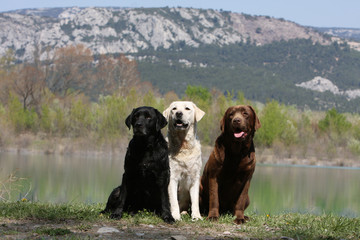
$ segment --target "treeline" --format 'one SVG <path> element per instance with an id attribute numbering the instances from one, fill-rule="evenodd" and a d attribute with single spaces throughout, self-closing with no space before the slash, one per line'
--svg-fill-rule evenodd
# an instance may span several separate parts
<path id="1" fill-rule="evenodd" d="M 198 128 L 199 137 L 203 145 L 212 146 L 220 131 L 219 122 L 229 105 L 248 104 L 255 108 L 262 125 L 256 134 L 255 141 L 259 151 L 270 151 L 277 158 L 314 158 L 321 159 L 350 158 L 357 159 L 360 155 L 360 118 L 358 114 L 340 113 L 334 108 L 324 112 L 302 110 L 290 105 L 284 105 L 275 100 L 269 101 L 265 104 L 248 100 L 242 91 L 221 91 L 200 86 L 188 85 L 181 98 L 172 90 L 161 95 L 148 83 L 141 82 L 136 63 L 122 56 L 116 58 L 108 56 L 98 56 L 94 58 L 81 45 L 58 50 L 65 52 L 71 50 L 68 54 L 61 55 L 64 59 L 59 62 L 59 56 L 52 58 L 51 62 L 15 64 L 11 64 L 9 56 L 1 58 L 0 79 L 0 129 L 0 146 L 6 148 L 17 144 L 24 135 L 32 135 L 34 140 L 27 143 L 27 147 L 54 139 L 66 138 L 74 141 L 81 139 L 94 143 L 90 147 L 110 142 L 116 149 L 120 141 L 126 142 L 131 134 L 125 125 L 125 119 L 133 108 L 144 105 L 155 107 L 162 112 L 174 100 L 191 100 L 207 114 L 199 123 Z M 79 64 L 85 53 L 91 59 L 85 65 Z M 74 55 L 79 57 L 74 59 Z"/>
<path id="2" fill-rule="evenodd" d="M 216 89 L 210 90 L 202 87 L 188 86 L 184 97 L 180 99 L 174 92 L 170 92 L 161 97 L 156 97 L 151 90 L 145 95 L 137 92 L 133 87 L 126 96 L 112 95 L 98 97 L 98 102 L 92 102 L 82 94 L 69 96 L 66 100 L 55 98 L 41 105 L 41 113 L 37 113 L 34 109 L 24 109 L 17 96 L 10 94 L 8 106 L 1 106 L 0 111 L 2 133 L 6 132 L 19 136 L 24 133 L 40 136 L 46 139 L 56 138 L 87 139 L 100 144 L 105 142 L 114 144 L 121 139 L 128 138 L 131 134 L 124 123 L 126 118 L 133 108 L 144 105 L 152 106 L 162 111 L 174 100 L 193 100 L 207 114 L 198 124 L 199 137 L 203 145 L 212 146 L 220 131 L 220 121 L 226 109 L 230 106 L 240 104 L 249 104 L 254 106 L 262 124 L 255 137 L 256 146 L 260 149 L 271 149 L 271 153 L 280 158 L 306 158 L 313 157 L 324 160 L 345 157 L 356 159 L 360 154 L 360 115 L 342 114 L 333 109 L 325 112 L 301 111 L 293 107 L 280 104 L 274 100 L 263 105 L 246 100 L 241 92 L 237 94 L 229 93 L 225 95 Z M 1 142 L 3 146 L 9 145 L 6 138 L 1 133 Z"/>

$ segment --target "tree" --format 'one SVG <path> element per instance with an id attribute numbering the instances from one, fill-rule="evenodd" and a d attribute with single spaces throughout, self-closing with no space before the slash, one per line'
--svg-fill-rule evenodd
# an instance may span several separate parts
<path id="1" fill-rule="evenodd" d="M 212 97 L 210 92 L 208 89 L 201 86 L 194 86 L 188 85 L 187 89 L 185 91 L 186 96 L 190 99 L 200 101 L 204 103 L 208 103 L 211 101 Z"/>
<path id="2" fill-rule="evenodd" d="M 332 108 L 326 112 L 326 115 L 324 119 L 320 120 L 318 125 L 319 125 L 320 130 L 324 132 L 334 132 L 336 136 L 337 135 L 343 135 L 346 131 L 350 130 L 351 126 L 352 126 L 350 122 L 346 119 L 345 115 L 338 113 L 336 109 Z"/>
<path id="3" fill-rule="evenodd" d="M 137 69 L 137 65 L 136 61 L 129 60 L 127 57 L 122 54 L 115 58 L 110 56 L 100 55 L 98 63 L 96 67 L 96 76 L 93 83 L 92 87 L 97 89 L 101 89 L 100 93 L 106 95 L 111 94 L 116 91 L 123 96 L 127 95 L 130 89 L 134 87 L 139 87 L 140 83 L 140 77 L 139 73 Z M 146 86 L 148 89 L 149 87 L 147 84 Z"/>
<path id="4" fill-rule="evenodd" d="M 62 48 L 56 50 L 54 56 L 54 64 L 49 75 L 47 81 L 49 89 L 56 94 L 62 96 L 66 96 L 71 88 L 75 89 L 88 87 L 89 86 L 92 67 L 92 62 L 93 60 L 91 50 L 80 44 L 75 46 L 69 46 Z"/>
<path id="5" fill-rule="evenodd" d="M 139 85 L 140 81 L 140 75 L 137 69 L 137 65 L 136 61 L 130 60 L 124 55 L 122 53 L 117 59 L 116 57 L 117 64 L 114 70 L 114 76 L 118 83 L 119 89 L 120 94 L 126 95 L 132 87 L 135 87 Z"/>
<path id="6" fill-rule="evenodd" d="M 15 67 L 15 55 L 13 50 L 12 49 L 8 49 L 5 55 L 0 58 L 0 101 L 3 102 L 7 102 L 9 95 L 10 86 L 9 81 L 9 77 L 12 73 Z"/>
<path id="7" fill-rule="evenodd" d="M 279 139 L 285 130 L 287 126 L 287 120 L 285 115 L 281 108 L 281 107 L 277 101 L 273 100 L 273 101 L 267 103 L 263 110 L 262 116 L 260 120 L 262 126 L 257 132 L 255 136 L 258 143 L 262 145 L 268 146 L 268 147 L 272 145 L 275 139 Z"/>
<path id="8" fill-rule="evenodd" d="M 43 72 L 39 69 L 31 65 L 26 64 L 24 65 L 20 65 L 16 67 L 17 71 L 12 74 L 10 78 L 11 80 L 11 85 L 13 90 L 21 99 L 24 110 L 28 109 L 31 106 L 37 107 L 40 102 L 45 86 L 45 80 Z"/>

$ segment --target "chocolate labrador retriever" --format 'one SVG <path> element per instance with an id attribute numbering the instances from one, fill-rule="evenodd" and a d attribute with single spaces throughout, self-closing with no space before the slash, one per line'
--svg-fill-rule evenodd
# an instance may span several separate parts
<path id="1" fill-rule="evenodd" d="M 168 124 L 165 118 L 158 110 L 151 107 L 140 107 L 133 110 L 131 114 L 127 117 L 125 122 L 129 129 L 133 127 L 133 137 L 128 146 L 125 158 L 124 172 L 121 185 L 113 190 L 108 199 L 107 205 L 103 213 L 107 212 L 111 213 L 111 218 L 121 218 L 123 211 L 134 213 L 145 209 L 159 214 L 166 223 L 173 223 L 174 221 L 170 211 L 168 188 L 170 173 L 168 151 L 167 143 L 160 130 Z"/>
<path id="2" fill-rule="evenodd" d="M 200 193 L 200 205 L 203 213 L 208 213 L 208 220 L 217 220 L 220 213 L 232 212 L 236 217 L 234 223 L 241 224 L 248 220 L 248 216 L 244 216 L 244 211 L 250 203 L 248 193 L 250 185 L 250 181 L 254 172 L 256 163 L 253 139 L 256 130 L 260 128 L 261 124 L 255 113 L 254 109 L 250 106 L 239 105 L 228 108 L 221 121 L 221 135 L 216 139 L 215 146 L 205 166 L 201 180 Z"/>

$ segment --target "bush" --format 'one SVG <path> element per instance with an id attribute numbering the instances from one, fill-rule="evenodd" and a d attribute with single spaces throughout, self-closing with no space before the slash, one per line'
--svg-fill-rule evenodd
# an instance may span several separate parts
<path id="1" fill-rule="evenodd" d="M 99 137 L 113 137 L 125 134 L 126 130 L 125 119 L 129 113 L 128 112 L 128 108 L 126 103 L 126 99 L 114 95 L 112 96 L 105 96 L 107 97 L 100 96 L 98 104 L 94 105 L 96 109 L 95 125 L 94 129 L 98 132 Z"/>
<path id="2" fill-rule="evenodd" d="M 345 146 L 347 143 L 347 134 L 353 125 L 347 120 L 345 115 L 337 112 L 338 111 L 334 108 L 332 109 L 327 111 L 325 116 L 324 119 L 320 120 L 318 124 L 319 128 L 323 134 L 324 134 L 330 138 L 331 144 L 334 144 L 340 146 Z"/>
<path id="3" fill-rule="evenodd" d="M 325 118 L 319 121 L 319 127 L 321 131 L 326 132 L 332 131 L 338 134 L 344 133 L 350 129 L 352 125 L 351 124 L 346 118 L 345 115 L 338 113 L 336 109 L 332 107 L 332 109 L 327 111 L 326 114 Z"/>
<path id="4" fill-rule="evenodd" d="M 282 140 L 285 144 L 290 144 L 295 142 L 297 138 L 297 132 L 294 124 L 286 115 L 286 111 L 285 107 L 280 106 L 277 101 L 273 100 L 273 101 L 267 103 L 264 108 L 260 116 L 261 128 L 257 132 L 255 136 L 257 142 L 261 145 L 269 147 L 273 144 L 275 140 Z"/>
<path id="5" fill-rule="evenodd" d="M 71 104 L 70 113 L 69 117 L 70 121 L 71 132 L 77 136 L 85 136 L 90 130 L 91 132 L 92 118 L 92 112 L 89 104 L 84 103 L 82 99 L 80 99 L 76 100 Z"/>
<path id="6" fill-rule="evenodd" d="M 37 127 L 38 117 L 34 109 L 31 110 L 25 109 L 24 110 L 23 106 L 18 98 L 14 95 L 10 93 L 8 106 L 9 110 L 8 112 L 11 125 L 13 126 L 16 133 L 19 133 L 26 130 L 31 130 L 36 131 Z"/>
<path id="7" fill-rule="evenodd" d="M 48 105 L 43 105 L 41 108 L 40 128 L 43 131 L 47 133 L 51 133 L 51 124 L 52 120 L 50 116 L 50 109 Z"/>

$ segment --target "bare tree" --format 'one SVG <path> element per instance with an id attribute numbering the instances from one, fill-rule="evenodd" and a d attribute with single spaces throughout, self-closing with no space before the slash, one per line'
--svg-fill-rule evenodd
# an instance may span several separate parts
<path id="1" fill-rule="evenodd" d="M 47 81 L 50 90 L 55 93 L 61 96 L 67 95 L 70 88 L 82 88 L 86 87 L 89 82 L 89 78 L 91 75 L 92 67 L 92 63 L 93 59 L 91 51 L 83 45 L 80 44 L 75 46 L 69 46 L 56 50 L 54 56 L 54 60 L 51 71 L 51 74 L 47 73 L 48 78 Z"/>
<path id="2" fill-rule="evenodd" d="M 16 73 L 15 70 L 10 76 L 10 78 L 12 89 L 21 99 L 24 110 L 32 106 L 37 107 L 40 102 L 45 86 L 45 80 L 43 72 L 38 68 L 32 65 L 18 65 Z"/>

